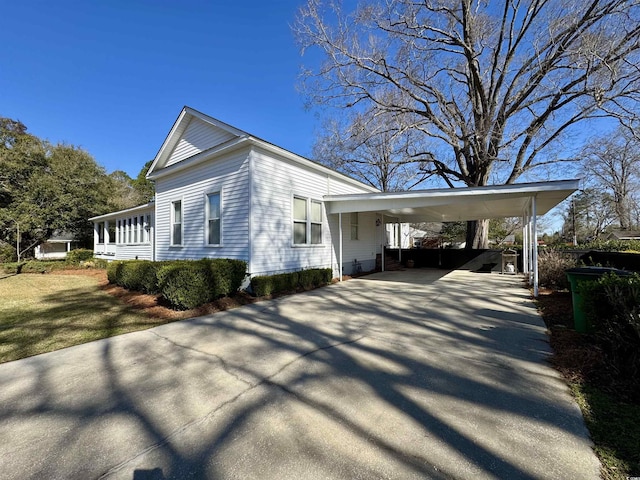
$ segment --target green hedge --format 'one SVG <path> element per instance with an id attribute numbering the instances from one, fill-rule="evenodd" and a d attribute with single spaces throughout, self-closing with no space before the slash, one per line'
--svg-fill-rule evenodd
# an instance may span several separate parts
<path id="1" fill-rule="evenodd" d="M 297 272 L 286 273 L 267 276 L 256 276 L 251 279 L 251 288 L 256 296 L 263 296 L 300 289 L 310 289 L 328 284 L 332 278 L 332 271 L 329 267 L 325 269 L 310 269 Z"/>
<path id="2" fill-rule="evenodd" d="M 246 262 L 238 260 L 226 259 L 203 259 L 198 261 L 188 260 L 183 260 L 156 262 L 142 260 L 116 261 L 110 263 L 107 270 L 109 282 L 131 290 L 135 290 L 153 294 L 159 293 L 176 309 L 190 309 L 204 304 L 223 296 L 230 296 L 239 289 L 246 275 Z"/>
<path id="3" fill-rule="evenodd" d="M 613 368 L 612 370 L 619 373 L 620 380 L 637 382 L 640 388 L 640 275 L 636 273 L 629 276 L 617 276 L 613 274 L 607 274 L 596 281 L 580 283 L 579 291 L 588 320 L 593 327 L 595 337 L 608 362 Z"/>
<path id="4" fill-rule="evenodd" d="M 66 262 L 73 264 L 79 264 L 86 261 L 92 260 L 94 255 L 93 250 L 87 249 L 76 249 L 68 252 L 66 256 Z"/>

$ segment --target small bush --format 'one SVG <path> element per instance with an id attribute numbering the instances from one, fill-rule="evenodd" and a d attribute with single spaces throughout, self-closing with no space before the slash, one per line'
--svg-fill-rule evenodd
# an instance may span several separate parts
<path id="1" fill-rule="evenodd" d="M 23 264 L 25 263 L 19 262 L 21 263 L 15 262 L 12 262 L 8 263 L 4 263 L 0 265 L 0 271 L 1 271 L 6 274 L 16 274 L 21 273 L 21 269 Z"/>
<path id="2" fill-rule="evenodd" d="M 566 274 L 566 270 L 577 266 L 577 262 L 573 256 L 555 249 L 545 249 L 540 252 L 538 256 L 538 265 L 539 285 L 545 287 L 557 290 L 565 290 L 569 288 L 569 283 Z"/>
<path id="3" fill-rule="evenodd" d="M 85 249 L 76 249 L 68 252 L 66 258 L 66 262 L 77 265 L 83 262 L 88 261 L 93 259 L 93 250 Z"/>
<path id="4" fill-rule="evenodd" d="M 11 263 L 17 261 L 17 256 L 15 247 L 9 244 L 3 243 L 0 246 L 0 263 Z"/>
<path id="5" fill-rule="evenodd" d="M 191 262 L 177 262 L 162 266 L 157 273 L 159 290 L 164 298 L 171 304 L 173 308 L 184 310 L 191 309 L 209 302 L 214 299 L 214 292 L 212 288 L 213 282 L 213 276 L 210 264 L 206 261 L 195 261 Z"/>

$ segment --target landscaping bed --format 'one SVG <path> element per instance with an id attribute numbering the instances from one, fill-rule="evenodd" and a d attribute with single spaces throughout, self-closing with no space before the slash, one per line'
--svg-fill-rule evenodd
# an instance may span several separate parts
<path id="1" fill-rule="evenodd" d="M 570 292 L 541 290 L 538 300 L 538 307 L 550 332 L 550 343 L 553 350 L 552 363 L 565 377 L 581 409 L 595 445 L 594 449 L 602 464 L 602 475 L 604 479 L 623 480 L 631 476 L 640 476 L 640 392 L 633 381 L 620 379 L 618 373 L 609 362 L 593 336 L 580 334 L 573 330 L 573 313 Z"/>

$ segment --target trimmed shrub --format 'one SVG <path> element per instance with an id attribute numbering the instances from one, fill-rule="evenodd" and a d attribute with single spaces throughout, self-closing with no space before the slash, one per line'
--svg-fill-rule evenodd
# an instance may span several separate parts
<path id="1" fill-rule="evenodd" d="M 629 276 L 618 276 L 614 274 L 607 274 L 593 282 L 585 282 L 580 285 L 579 292 L 583 301 L 583 307 L 594 329 L 594 335 L 607 360 L 621 380 L 629 380 L 640 384 L 640 275 L 636 273 Z"/>
<path id="2" fill-rule="evenodd" d="M 107 269 L 107 276 L 109 283 L 117 285 L 122 287 L 120 280 L 122 273 L 123 266 L 125 262 L 123 261 L 113 261 L 108 264 Z"/>
<path id="3" fill-rule="evenodd" d="M 238 291 L 246 275 L 247 265 L 245 261 L 229 259 L 202 259 L 209 264 L 213 278 L 213 282 L 212 286 L 214 291 L 214 298 L 231 295 Z"/>
<path id="4" fill-rule="evenodd" d="M 569 289 L 569 283 L 566 274 L 566 270 L 577 266 L 577 262 L 573 256 L 555 249 L 545 249 L 540 251 L 538 258 L 538 265 L 539 285 L 545 287 L 558 290 L 564 290 Z"/>
<path id="5" fill-rule="evenodd" d="M 161 266 L 154 262 L 144 260 L 134 261 L 123 262 L 120 274 L 119 285 L 127 289 L 139 291 L 154 294 L 159 292 L 157 277 L 157 271 Z"/>
<path id="6" fill-rule="evenodd" d="M 209 261 L 202 261 L 182 262 L 175 262 L 162 266 L 157 272 L 158 283 L 159 289 L 164 298 L 170 303 L 173 308 L 184 310 L 194 308 L 214 300 L 213 277 L 211 266 Z"/>
<path id="7" fill-rule="evenodd" d="M 79 264 L 82 262 L 92 260 L 94 255 L 93 250 L 85 249 L 76 249 L 68 252 L 66 258 L 67 263 L 75 264 Z"/>
<path id="8" fill-rule="evenodd" d="M 277 293 L 293 291 L 300 289 L 306 290 L 325 285 L 331 281 L 332 273 L 331 268 L 325 269 L 310 269 L 297 272 L 286 273 L 267 276 L 256 276 L 251 279 L 251 288 L 256 296 L 265 296 Z"/>

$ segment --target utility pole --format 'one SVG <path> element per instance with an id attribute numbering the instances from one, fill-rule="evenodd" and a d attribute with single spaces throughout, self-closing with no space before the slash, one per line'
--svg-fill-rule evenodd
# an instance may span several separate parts
<path id="1" fill-rule="evenodd" d="M 573 240 L 573 246 L 577 246 L 576 222 L 575 205 L 575 199 L 572 199 L 572 220 Z"/>
<path id="2" fill-rule="evenodd" d="M 21 259 L 20 250 L 20 232 L 19 223 L 15 220 L 17 232 L 16 239 L 16 247 L 17 259 L 18 263 L 19 263 Z"/>

